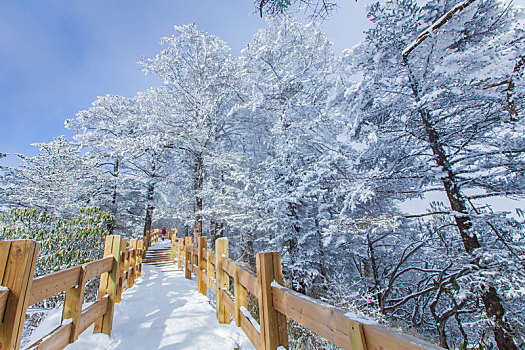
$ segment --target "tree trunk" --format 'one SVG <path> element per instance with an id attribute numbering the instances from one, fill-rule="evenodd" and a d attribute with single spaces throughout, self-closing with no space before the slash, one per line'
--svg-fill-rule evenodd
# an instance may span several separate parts
<path id="1" fill-rule="evenodd" d="M 116 180 L 115 179 L 115 184 L 113 188 L 113 191 L 111 205 L 111 211 L 112 215 L 115 220 L 117 219 L 118 210 L 117 205 L 118 184 L 119 170 L 119 161 L 115 159 L 114 166 L 114 167 L 112 175 Z M 109 231 L 109 235 L 112 235 L 115 228 L 114 223 L 110 224 L 110 225 L 108 229 Z"/>
<path id="2" fill-rule="evenodd" d="M 241 234 L 241 247 L 243 247 L 242 253 L 241 257 L 242 261 L 248 263 L 248 264 L 253 271 L 255 271 L 256 266 L 254 250 L 253 241 L 253 235 L 251 231 L 245 231 L 245 232 Z"/>
<path id="3" fill-rule="evenodd" d="M 202 217 L 200 214 L 196 214 L 195 217 L 194 229 L 193 236 L 194 242 L 198 242 L 199 239 L 202 235 L 202 229 L 203 225 L 202 221 Z M 202 209 L 202 199 L 201 199 L 197 197 L 196 200 L 196 206 L 194 212 L 196 213 L 201 211 Z"/>
<path id="4" fill-rule="evenodd" d="M 148 231 L 152 230 L 151 229 L 152 221 L 152 215 L 154 208 L 153 204 L 152 206 L 154 193 L 155 185 L 153 184 L 149 184 L 148 187 L 147 194 L 146 209 L 146 213 L 144 225 L 144 235 L 146 235 Z"/>
<path id="5" fill-rule="evenodd" d="M 482 296 L 483 302 L 488 315 L 492 318 L 495 323 L 494 332 L 496 342 L 500 350 L 506 349 L 513 350 L 517 350 L 517 347 L 514 343 L 511 328 L 504 318 L 505 311 L 496 290 L 493 286 L 489 286 Z"/>
<path id="6" fill-rule="evenodd" d="M 423 108 L 419 108 L 418 112 L 422 120 L 430 147 L 435 157 L 434 158 L 436 163 L 446 175 L 441 180 L 452 210 L 462 214 L 454 216 L 455 221 L 466 252 L 471 255 L 474 250 L 481 247 L 476 235 L 471 231 L 472 223 L 469 215 L 467 211 L 467 202 L 462 193 L 454 171 L 449 161 L 449 157 L 441 141 L 438 133 L 433 126 L 431 120 L 429 111 Z M 511 328 L 504 318 L 505 311 L 497 292 L 493 286 L 489 285 L 486 291 L 482 293 L 482 298 L 488 315 L 494 322 L 494 332 L 497 345 L 500 350 L 507 349 L 512 350 L 517 349 L 510 330 Z M 410 81 L 410 86 L 416 102 L 420 102 L 418 83 L 407 65 Z M 476 261 L 472 262 L 477 265 Z"/>
<path id="7" fill-rule="evenodd" d="M 116 216 L 118 211 L 117 206 L 117 200 L 118 188 L 117 181 L 115 181 L 115 185 L 113 189 L 112 200 L 112 213 L 115 218 Z M 112 175 L 117 179 L 118 179 L 119 175 L 119 162 L 117 159 L 114 163 L 114 167 Z"/>
<path id="8" fill-rule="evenodd" d="M 366 236 L 367 244 L 367 250 L 371 268 L 372 268 L 372 276 L 374 281 L 374 285 L 373 290 L 375 294 L 377 303 L 382 314 L 385 314 L 385 306 L 383 302 L 383 298 L 381 290 L 381 283 L 375 258 L 375 253 L 374 248 L 372 242 L 370 238 L 370 232 L 368 232 Z"/>
<path id="9" fill-rule="evenodd" d="M 212 250 L 215 251 L 215 242 L 217 238 L 216 231 L 216 226 L 215 221 L 212 220 L 210 223 L 210 238 Z"/>
<path id="10" fill-rule="evenodd" d="M 256 271 L 256 262 L 254 248 L 253 243 L 253 239 L 251 238 L 247 241 L 246 248 L 247 261 L 250 267 L 253 271 Z"/>
<path id="11" fill-rule="evenodd" d="M 200 196 L 200 191 L 202 190 L 203 182 L 204 169 L 203 168 L 203 161 L 202 157 L 198 157 L 196 163 L 194 182 L 195 199 L 194 210 L 195 219 L 193 236 L 194 242 L 198 242 L 200 237 L 202 236 L 202 229 L 203 225 L 201 212 L 203 208 L 203 202 Z"/>

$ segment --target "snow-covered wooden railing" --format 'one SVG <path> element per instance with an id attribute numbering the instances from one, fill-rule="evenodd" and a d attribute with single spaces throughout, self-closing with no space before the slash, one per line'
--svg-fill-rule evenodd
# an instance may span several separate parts
<path id="1" fill-rule="evenodd" d="M 126 289 L 132 287 L 136 277 L 141 275 L 144 244 L 142 240 L 130 240 L 128 249 L 126 249 L 126 239 L 113 235 L 105 238 L 104 258 L 33 279 L 34 270 L 38 256 L 39 243 L 32 240 L 0 241 L 0 322 L 0 349 L 19 349 L 27 307 L 65 291 L 65 297 L 62 316 L 62 325 L 29 347 L 29 349 L 61 349 L 76 340 L 91 324 L 95 323 L 95 333 L 104 333 L 110 335 L 112 327 L 114 304 L 120 301 L 124 281 L 126 281 Z M 100 276 L 98 300 L 87 308 L 82 309 L 86 284 L 89 280 Z"/>
<path id="2" fill-rule="evenodd" d="M 151 229 L 153 230 L 148 230 L 144 236 L 143 240 L 145 245 L 146 249 L 150 247 L 152 245 L 158 242 L 160 231 L 159 229 Z"/>
<path id="3" fill-rule="evenodd" d="M 147 231 L 146 232 L 143 239 L 145 243 L 147 248 L 148 248 L 153 244 L 158 243 L 162 230 L 157 228 L 156 229 L 152 229 Z M 168 239 L 171 239 L 172 236 L 177 234 L 177 229 L 175 228 L 167 230 Z"/>
<path id="4" fill-rule="evenodd" d="M 280 347 L 288 348 L 288 339 L 286 317 L 295 321 L 343 349 L 380 349 L 384 350 L 441 349 L 437 346 L 393 329 L 378 324 L 374 321 L 308 297 L 283 286 L 281 259 L 280 253 L 274 252 L 256 254 L 257 275 L 228 258 L 228 242 L 226 238 L 217 239 L 215 252 L 208 250 L 206 237 L 201 237 L 196 247 L 192 244 L 191 237 L 179 238 L 172 236 L 172 257 L 177 256 L 178 266 L 184 265 L 185 277 L 191 279 L 193 273 L 197 276 L 199 292 L 205 295 L 209 289 L 216 295 L 217 317 L 220 323 L 230 323 L 231 315 L 237 324 L 246 334 L 256 349 L 274 350 Z M 258 299 L 260 325 L 247 310 L 247 292 Z M 230 287 L 230 276 L 233 280 L 233 296 Z"/>

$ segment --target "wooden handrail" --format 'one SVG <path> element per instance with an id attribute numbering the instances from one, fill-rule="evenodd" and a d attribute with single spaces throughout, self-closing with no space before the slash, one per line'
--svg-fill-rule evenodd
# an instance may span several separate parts
<path id="1" fill-rule="evenodd" d="M 68 269 L 56 272 L 36 278 L 33 281 L 31 292 L 28 305 L 32 305 L 73 287 L 78 284 L 78 280 L 81 269 L 81 266 L 85 266 L 87 270 L 86 276 L 86 280 L 89 280 L 111 270 L 113 258 L 113 256 L 110 256 L 103 259 L 94 261 L 83 265 L 72 267 Z"/>
<path id="2" fill-rule="evenodd" d="M 223 265 L 222 266 L 223 270 L 231 277 L 234 277 L 235 271 L 235 262 L 229 258 L 224 257 L 222 261 Z"/>
<path id="3" fill-rule="evenodd" d="M 0 348 L 19 349 L 26 308 L 64 291 L 66 292 L 62 319 L 64 324 L 32 345 L 29 349 L 61 349 L 76 340 L 79 334 L 83 332 L 92 324 L 98 320 L 102 319 L 102 331 L 109 334 L 111 330 L 112 318 L 104 322 L 113 309 L 118 288 L 108 283 L 104 288 L 100 287 L 99 300 L 82 311 L 86 281 L 102 275 L 101 281 L 107 281 L 114 280 L 122 290 L 123 278 L 118 278 L 121 262 L 125 262 L 129 269 L 126 273 L 126 280 L 129 288 L 133 283 L 136 276 L 140 275 L 144 242 L 131 240 L 132 244 L 127 250 L 125 244 L 126 240 L 118 236 L 107 236 L 104 258 L 33 279 L 33 274 L 38 252 L 38 243 L 32 240 L 6 241 L 0 242 L 0 285 L 6 285 L 9 290 L 0 289 L 0 325 L 2 333 L 0 340 Z M 13 298 L 10 299 L 10 288 L 14 288 Z M 121 252 L 120 242 L 124 243 Z M 11 311 L 4 317 L 7 309 Z M 65 320 L 71 318 L 71 323 Z"/>
<path id="4" fill-rule="evenodd" d="M 203 272 L 198 283 L 204 283 L 210 291 L 216 295 L 217 308 L 224 307 L 236 320 L 237 324 L 244 332 L 257 349 L 270 349 L 274 350 L 280 345 L 287 347 L 287 339 L 275 340 L 281 338 L 283 333 L 282 324 L 274 325 L 268 325 L 275 316 L 267 317 L 261 314 L 261 310 L 265 308 L 267 313 L 274 313 L 285 316 L 293 320 L 334 344 L 344 349 L 370 349 L 415 350 L 430 349 L 435 350 L 443 348 L 379 324 L 373 320 L 362 317 L 328 304 L 311 298 L 285 287 L 274 281 L 269 289 L 261 288 L 260 269 L 264 268 L 258 264 L 258 270 L 256 275 L 221 253 L 220 263 L 217 268 L 217 257 L 219 253 L 208 250 L 201 257 L 207 262 L 200 265 Z M 223 286 L 217 283 L 221 273 L 235 278 L 234 289 L 243 289 L 245 292 L 235 292 L 235 296 L 241 296 L 247 291 L 259 299 L 259 310 L 262 323 L 267 323 L 259 325 L 244 306 L 239 308 L 239 301 Z M 181 246 L 181 240 L 172 240 L 172 246 L 173 256 L 177 256 L 179 263 L 186 264 L 186 260 L 192 264 L 189 270 L 190 277 L 192 272 L 198 272 L 193 267 L 194 256 L 199 252 L 192 246 Z M 281 272 L 280 257 L 279 253 L 260 253 L 259 255 L 277 254 L 275 258 L 266 259 L 265 261 L 278 261 L 278 266 L 265 266 L 264 271 Z M 269 308 L 261 303 L 261 291 L 270 304 Z M 182 254 L 185 250 L 188 255 L 186 258 Z M 215 269 L 214 273 L 210 273 L 210 268 Z M 190 239 L 186 244 L 192 244 Z"/>
<path id="5" fill-rule="evenodd" d="M 256 297 L 258 296 L 257 287 L 257 277 L 244 267 L 240 267 L 239 272 L 239 281 L 250 293 Z"/>

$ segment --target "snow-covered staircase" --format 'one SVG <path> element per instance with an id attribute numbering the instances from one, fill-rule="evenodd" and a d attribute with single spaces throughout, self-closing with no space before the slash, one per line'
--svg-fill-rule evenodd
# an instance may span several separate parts
<path id="1" fill-rule="evenodd" d="M 150 265 L 159 266 L 167 266 L 173 264 L 171 253 L 171 246 L 162 244 L 151 246 L 148 250 L 144 259 L 143 258 L 143 263 Z"/>

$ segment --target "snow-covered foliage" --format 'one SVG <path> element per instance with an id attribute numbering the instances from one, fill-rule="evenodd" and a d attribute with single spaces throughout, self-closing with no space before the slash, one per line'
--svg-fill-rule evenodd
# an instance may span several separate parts
<path id="1" fill-rule="evenodd" d="M 114 218 L 108 213 L 101 211 L 98 207 L 80 208 L 77 215 L 67 219 L 59 218 L 35 209 L 13 209 L 0 213 L 0 240 L 27 239 L 37 240 L 41 245 L 35 270 L 35 276 L 40 276 L 99 259 L 103 253 L 105 238 L 111 228 L 115 226 Z M 54 307 L 64 301 L 64 294 L 58 294 L 31 307 L 34 309 Z M 88 281 L 86 292 L 86 300 L 93 301 L 96 296 L 97 280 Z"/>
<path id="2" fill-rule="evenodd" d="M 524 91 L 516 88 L 521 77 L 513 71 L 522 61 L 524 49 L 523 15 L 495 1 L 467 2 L 457 4 L 465 8 L 460 14 L 444 20 L 457 3 L 431 1 L 423 6 L 411 1 L 392 1 L 371 6 L 369 15 L 373 23 L 364 42 L 347 53 L 347 61 L 353 61 L 364 78 L 352 99 L 359 109 L 357 127 L 364 138 L 372 140 L 363 151 L 356 168 L 365 174 L 375 193 L 391 194 L 392 199 L 420 195 L 427 191 L 438 189 L 446 194 L 449 202 L 433 212 L 437 215 L 426 224 L 441 221 L 440 225 L 433 224 L 426 235 L 421 232 L 417 241 L 425 242 L 435 235 L 442 235 L 444 244 L 454 250 L 445 251 L 433 242 L 425 243 L 420 249 L 432 249 L 432 258 L 442 257 L 437 264 L 418 265 L 418 273 L 407 275 L 421 282 L 404 290 L 403 295 L 387 302 L 391 286 L 378 288 L 375 295 L 383 300 L 387 309 L 408 303 L 418 311 L 397 312 L 403 322 L 411 318 L 411 324 L 425 326 L 425 311 L 435 320 L 441 346 L 484 342 L 484 334 L 470 331 L 470 324 L 493 323 L 497 345 L 501 348 L 511 348 L 513 334 L 523 334 L 523 323 L 505 313 L 505 305 L 522 305 L 524 293 L 516 291 L 524 282 L 523 229 L 521 224 L 502 213 L 494 213 L 490 208 L 490 197 L 524 196 L 524 158 L 523 118 L 518 117 L 524 106 L 514 98 Z M 510 78 L 514 79 L 507 85 L 506 94 L 490 85 Z M 435 28 L 424 41 L 417 41 L 428 28 Z M 414 42 L 419 43 L 411 50 L 402 50 Z M 413 304 L 409 300 L 417 297 L 425 299 Z M 411 250 L 403 250 L 402 261 Z M 428 287 L 429 280 L 438 287 Z M 513 96 L 511 101 L 508 95 L 511 88 Z M 433 23 L 444 23 L 440 28 Z M 480 304 L 485 308 L 482 315 Z"/>
<path id="3" fill-rule="evenodd" d="M 17 167 L 1 167 L 3 174 L 0 185 L 1 197 L 3 200 L 3 206 L 31 208 L 35 208 L 48 214 L 68 218 L 77 214 L 79 208 L 90 206 L 101 206 L 105 200 L 105 186 L 102 174 L 98 169 L 97 163 L 86 157 L 81 153 L 79 144 L 67 141 L 65 137 L 61 136 L 48 143 L 40 143 L 33 145 L 39 147 L 40 153 L 32 157 L 18 155 L 22 163 Z"/>
<path id="4" fill-rule="evenodd" d="M 1 190 L 9 205 L 32 206 L 47 212 L 68 215 L 81 206 L 94 203 L 115 216 L 124 232 L 137 233 L 150 228 L 153 218 L 177 219 L 181 233 L 229 238 L 233 256 L 254 267 L 256 251 L 280 250 L 286 282 L 296 290 L 373 316 L 380 321 L 415 331 L 447 348 L 516 348 L 525 346 L 525 235 L 522 209 L 514 216 L 494 210 L 492 200 L 524 199 L 525 193 L 525 77 L 525 21 L 523 11 L 495 0 L 432 1 L 390 0 L 371 4 L 368 15 L 372 25 L 363 42 L 337 56 L 319 26 L 285 18 L 269 20 L 268 27 L 257 32 L 238 57 L 233 57 L 225 42 L 190 25 L 176 26 L 174 35 L 162 39 L 163 49 L 153 58 L 140 61 L 145 72 L 160 77 L 164 83 L 130 98 L 107 95 L 66 123 L 75 133 L 76 145 L 61 138 L 42 146 L 42 156 L 24 158 L 19 168 L 3 168 Z M 397 204 L 440 191 L 448 199 L 403 213 Z"/>

